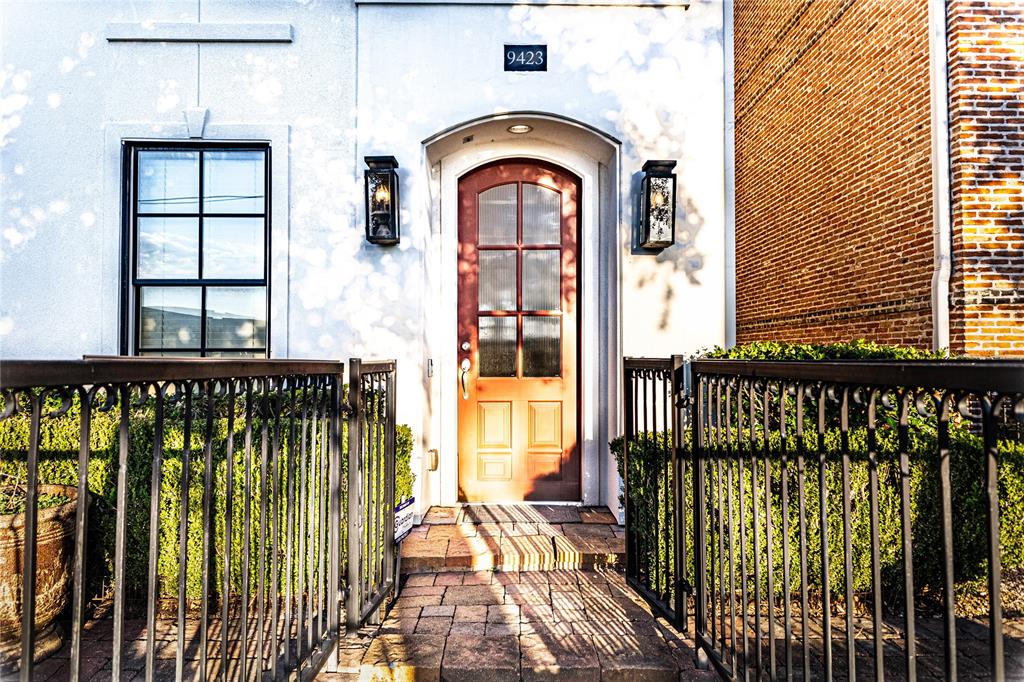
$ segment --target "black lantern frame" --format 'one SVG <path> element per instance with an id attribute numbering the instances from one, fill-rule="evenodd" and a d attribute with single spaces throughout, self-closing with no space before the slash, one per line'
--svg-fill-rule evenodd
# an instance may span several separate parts
<path id="1" fill-rule="evenodd" d="M 675 240 L 676 175 L 673 171 L 677 161 L 667 160 L 650 160 L 645 163 L 642 169 L 644 174 L 641 184 L 640 217 L 638 222 L 639 232 L 637 243 L 641 248 L 652 249 L 662 249 L 672 246 Z"/>
<path id="2" fill-rule="evenodd" d="M 364 174 L 366 240 L 371 243 L 382 245 L 391 245 L 398 244 L 400 240 L 400 226 L 399 213 L 400 201 L 399 192 L 398 163 L 394 156 L 368 156 L 364 158 L 367 167 Z"/>

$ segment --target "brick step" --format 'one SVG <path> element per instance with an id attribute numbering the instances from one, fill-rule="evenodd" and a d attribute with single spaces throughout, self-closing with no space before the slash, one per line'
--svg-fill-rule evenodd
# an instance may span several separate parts
<path id="1" fill-rule="evenodd" d="M 581 507 L 565 505 L 514 505 L 465 505 L 453 507 L 432 507 L 401 545 L 402 574 L 450 571 L 541 571 L 624 566 L 624 530 L 606 507 Z"/>
<path id="2" fill-rule="evenodd" d="M 493 535 L 478 534 L 473 536 L 431 537 L 410 537 L 403 541 L 401 548 L 403 574 L 411 574 L 444 571 L 539 571 L 618 567 L 624 565 L 625 555 L 624 538 L 607 535 Z M 432 526 L 431 531 L 442 528 L 446 526 Z"/>

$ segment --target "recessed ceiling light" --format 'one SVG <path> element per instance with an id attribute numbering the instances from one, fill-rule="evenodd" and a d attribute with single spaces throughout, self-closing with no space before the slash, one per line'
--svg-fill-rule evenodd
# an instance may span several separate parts
<path id="1" fill-rule="evenodd" d="M 515 134 L 525 134 L 530 132 L 533 130 L 532 126 L 525 124 L 514 124 L 507 128 L 508 132 Z"/>

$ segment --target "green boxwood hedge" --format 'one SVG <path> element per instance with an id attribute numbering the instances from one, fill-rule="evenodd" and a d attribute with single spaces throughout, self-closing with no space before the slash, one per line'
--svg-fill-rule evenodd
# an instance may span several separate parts
<path id="1" fill-rule="evenodd" d="M 87 564 L 88 592 L 91 597 L 103 597 L 111 583 L 114 549 L 120 412 L 116 409 L 108 412 L 92 410 L 88 483 L 91 499 L 88 521 Z M 140 601 L 147 590 L 147 570 L 154 431 L 152 406 L 132 411 L 129 426 L 129 453 L 127 473 L 126 582 L 128 593 Z M 183 411 L 180 403 L 165 411 L 163 464 L 160 487 L 158 578 L 160 597 L 177 597 L 180 565 L 179 532 L 184 435 Z M 256 417 L 252 435 L 249 498 L 245 496 L 244 419 L 237 415 L 234 425 L 231 562 L 231 589 L 239 590 L 242 580 L 243 511 L 248 500 L 251 520 L 250 543 L 250 591 L 256 590 L 258 564 L 259 514 L 265 486 L 260 486 L 264 423 Z M 77 486 L 80 408 L 76 397 L 69 411 L 61 417 L 41 419 L 40 434 L 39 482 Z M 201 596 L 202 508 L 204 469 L 202 437 L 205 426 L 205 408 L 194 407 L 189 474 L 186 598 L 197 599 Z M 212 516 L 211 581 L 220 585 L 226 549 L 224 540 L 227 512 L 226 414 L 220 413 L 214 421 Z M 29 414 L 21 412 L 0 422 L 0 473 L 24 480 L 29 429 Z M 410 467 L 413 434 L 407 425 L 398 425 L 396 436 L 396 501 L 411 496 L 414 477 Z M 306 500 L 306 513 L 319 518 L 316 502 L 322 499 L 319 475 L 307 480 L 305 489 L 300 488 L 297 472 L 294 481 L 296 500 Z M 282 426 L 279 478 L 281 490 L 286 490 L 289 446 Z M 272 457 L 273 425 L 268 423 L 266 481 L 269 487 L 273 477 Z M 284 559 L 283 541 L 286 513 L 282 503 L 279 518 L 282 563 Z M 266 543 L 271 544 L 272 509 L 266 514 Z M 347 452 L 347 430 L 343 421 L 343 449 Z M 341 457 L 344 477 L 347 457 Z M 298 561 L 297 545 L 292 556 Z M 318 571 L 319 555 L 313 561 Z M 343 500 L 342 515 L 348 509 Z M 312 532 L 321 532 L 316 523 Z"/>

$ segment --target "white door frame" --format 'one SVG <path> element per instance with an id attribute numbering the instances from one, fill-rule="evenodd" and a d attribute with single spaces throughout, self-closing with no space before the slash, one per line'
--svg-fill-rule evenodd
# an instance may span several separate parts
<path id="1" fill-rule="evenodd" d="M 447 506 L 458 503 L 458 471 L 457 310 L 458 180 L 473 169 L 501 159 L 528 158 L 554 163 L 582 178 L 579 245 L 581 258 L 579 370 L 581 385 L 579 446 L 581 450 L 582 504 L 617 504 L 618 478 L 608 447 L 609 434 L 617 431 L 620 339 L 618 301 L 620 289 L 618 171 L 619 147 L 616 140 L 560 117 L 540 114 L 499 115 L 452 129 L 424 142 L 427 169 L 431 180 L 431 228 L 427 248 L 427 280 L 433 302 L 426 323 L 434 366 L 430 402 L 438 407 L 427 416 L 429 440 L 439 453 L 439 468 L 424 490 L 428 499 Z M 535 128 L 529 135 L 516 136 L 506 133 L 507 126 L 524 121 Z M 487 142 L 472 143 L 478 137 Z"/>

